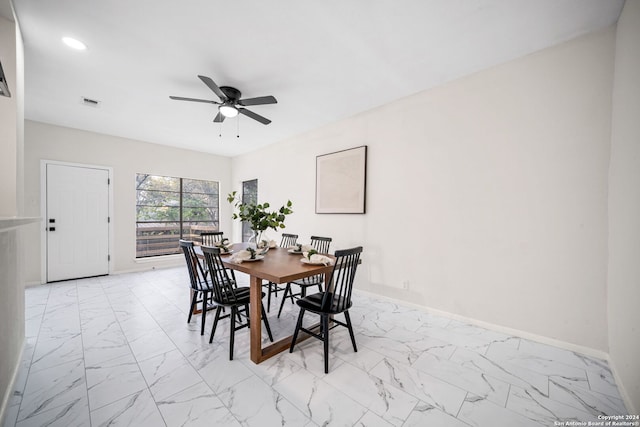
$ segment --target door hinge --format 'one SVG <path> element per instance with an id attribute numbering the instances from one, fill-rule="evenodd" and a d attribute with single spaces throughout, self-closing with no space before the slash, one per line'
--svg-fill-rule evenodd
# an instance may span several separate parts
<path id="1" fill-rule="evenodd" d="M 107 179 L 107 184 L 110 185 L 110 178 Z"/>
<path id="2" fill-rule="evenodd" d="M 110 223 L 110 217 L 108 217 L 107 222 Z"/>
<path id="3" fill-rule="evenodd" d="M 110 261 L 110 255 L 108 255 L 108 261 Z"/>

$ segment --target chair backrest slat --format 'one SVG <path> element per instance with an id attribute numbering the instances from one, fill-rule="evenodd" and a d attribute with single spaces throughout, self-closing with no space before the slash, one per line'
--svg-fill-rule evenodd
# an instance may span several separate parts
<path id="1" fill-rule="evenodd" d="M 330 245 L 332 238 L 329 237 L 311 236 L 311 246 L 319 253 L 324 254 L 328 254 Z"/>
<path id="2" fill-rule="evenodd" d="M 295 246 L 297 242 L 298 236 L 297 234 L 293 234 L 283 233 L 281 242 L 280 247 L 283 248 L 287 248 Z"/>
<path id="3" fill-rule="evenodd" d="M 205 246 L 212 246 L 215 244 L 213 243 L 218 243 L 222 241 L 224 237 L 223 234 L 225 233 L 221 231 L 217 231 L 215 232 L 201 232 L 200 234 L 201 240 L 201 244 Z"/>
<path id="4" fill-rule="evenodd" d="M 237 301 L 237 298 L 235 292 L 235 282 L 231 279 L 229 277 L 220 256 L 220 249 L 216 247 L 206 247 L 205 245 L 202 249 L 211 279 L 214 294 L 213 297 L 214 301 L 221 303 L 233 303 Z"/>
<path id="5" fill-rule="evenodd" d="M 185 258 L 190 278 L 191 286 L 194 290 L 200 291 L 208 287 L 208 285 L 205 272 L 202 265 L 195 252 L 194 248 L 194 244 L 192 241 L 180 240 L 179 244 L 183 251 Z"/>
<path id="6" fill-rule="evenodd" d="M 361 246 L 350 249 L 339 250 L 335 252 L 336 261 L 330 277 L 331 278 L 327 286 L 330 291 L 324 293 L 322 304 L 323 310 L 333 310 L 340 312 L 348 309 L 351 305 L 352 292 L 356 271 L 360 261 L 360 255 L 363 249 Z M 332 292 L 329 287 L 333 288 Z"/>

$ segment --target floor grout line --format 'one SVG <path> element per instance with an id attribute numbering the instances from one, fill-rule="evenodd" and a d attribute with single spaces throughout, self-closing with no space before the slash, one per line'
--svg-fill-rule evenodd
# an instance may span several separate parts
<path id="1" fill-rule="evenodd" d="M 47 321 L 50 330 L 68 339 L 63 321 L 57 328 L 55 322 L 65 318 L 63 310 L 78 309 L 81 353 L 87 405 L 85 409 L 70 409 L 66 416 L 88 417 L 86 425 L 92 425 L 92 416 L 105 416 L 105 408 L 120 402 L 135 405 L 127 411 L 112 416 L 126 417 L 152 403 L 153 411 L 148 416 L 171 427 L 185 408 L 206 413 L 210 411 L 236 425 L 247 425 L 272 418 L 322 424 L 329 413 L 327 405 L 339 407 L 343 402 L 335 401 L 329 396 L 313 398 L 302 406 L 299 401 L 306 393 L 304 386 L 298 391 L 289 387 L 311 377 L 321 386 L 318 395 L 339 385 L 346 398 L 353 399 L 354 405 L 333 416 L 357 423 L 377 418 L 392 423 L 439 425 L 440 417 L 452 417 L 463 425 L 488 425 L 500 417 L 525 423 L 548 423 L 553 418 L 564 419 L 574 410 L 574 417 L 589 417 L 580 407 L 590 411 L 619 414 L 615 398 L 605 397 L 592 389 L 586 369 L 567 364 L 575 359 L 598 366 L 605 362 L 530 341 L 523 349 L 523 339 L 445 318 L 367 295 L 356 295 L 351 315 L 360 352 L 352 354 L 349 340 L 341 333 L 332 341 L 330 359 L 335 366 L 328 375 L 321 372 L 321 349 L 312 347 L 280 356 L 255 368 L 248 360 L 248 337 L 238 331 L 234 361 L 228 364 L 228 321 L 221 325 L 213 344 L 208 345 L 208 332 L 214 318 L 207 316 L 204 340 L 200 337 L 199 318 L 195 315 L 189 325 L 186 320 L 189 303 L 186 272 L 181 269 L 165 269 L 50 284 L 45 296 L 28 288 L 27 309 L 43 304 L 36 336 L 26 338 L 34 340 L 31 354 L 20 363 L 25 367 L 22 395 L 16 409 L 16 420 L 25 403 L 24 394 L 34 373 L 32 367 L 40 344 L 51 339 L 42 335 Z M 124 338 L 127 355 L 109 357 L 93 365 L 99 367 L 120 357 L 132 357 L 136 368 L 133 377 L 141 376 L 145 387 L 93 408 L 90 400 L 86 359 L 88 349 L 97 344 L 87 341 L 94 316 L 97 300 L 108 303 L 106 322 L 113 318 L 117 326 L 116 336 Z M 552 375 L 539 373 L 534 369 L 567 372 L 561 385 L 566 393 L 533 402 L 514 392 L 514 387 L 534 388 L 538 377 L 546 377 L 548 395 Z M 278 412 L 268 402 L 269 396 L 254 396 L 256 402 L 267 399 L 259 414 L 246 413 L 235 391 L 259 385 L 278 397 Z M 191 403 L 175 403 L 172 398 L 187 392 L 201 383 L 223 405 L 219 408 L 200 407 L 197 398 Z M 173 369 L 186 368 L 197 375 L 190 379 L 158 376 L 151 385 L 145 373 L 157 358 L 157 369 L 171 369 L 171 353 L 179 360 Z M 282 320 L 271 324 L 275 336 L 286 332 L 295 317 L 295 306 L 287 305 Z M 163 379 L 174 381 L 175 390 L 161 400 L 150 391 L 158 383 L 166 395 Z M 139 341 L 135 347 L 131 343 L 157 332 L 158 339 L 167 341 L 151 349 L 140 348 L 146 341 Z M 403 372 L 419 372 L 428 383 L 413 384 Z M 366 383 L 356 384 L 359 377 L 375 379 L 381 390 L 368 389 Z M 397 378 L 385 379 L 383 360 L 396 371 Z M 54 414 L 69 403 L 34 412 L 33 420 L 43 412 Z M 204 363 L 220 363 L 220 372 L 197 368 Z M 243 373 L 237 382 L 225 377 L 227 369 Z M 576 369 L 583 370 L 586 384 L 571 379 Z M 43 360 L 47 375 L 54 375 L 56 365 L 48 366 Z M 508 361 L 514 356 L 525 358 L 513 365 Z M 59 356 L 54 348 L 42 358 Z M 401 348 L 410 351 L 411 357 L 402 357 Z M 108 324 L 104 333 L 108 340 L 110 332 Z M 339 369 L 341 377 L 330 374 Z M 195 417 L 189 421 L 203 421 Z"/>

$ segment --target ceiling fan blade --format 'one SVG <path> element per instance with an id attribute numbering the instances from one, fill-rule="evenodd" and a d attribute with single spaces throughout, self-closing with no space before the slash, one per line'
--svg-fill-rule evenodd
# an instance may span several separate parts
<path id="1" fill-rule="evenodd" d="M 267 125 L 272 121 L 251 111 L 244 108 L 238 108 L 239 112 L 264 124 Z"/>
<path id="2" fill-rule="evenodd" d="M 267 104 L 273 104 L 277 103 L 277 101 L 275 97 L 271 96 L 261 96 L 263 97 L 259 97 L 244 99 L 238 101 L 238 104 L 244 106 L 260 105 Z"/>
<path id="3" fill-rule="evenodd" d="M 221 103 L 215 101 L 209 100 L 199 99 L 184 97 L 173 96 L 169 96 L 169 98 L 174 100 L 189 101 L 206 103 L 219 104 Z"/>
<path id="4" fill-rule="evenodd" d="M 212 79 L 208 77 L 200 75 L 197 76 L 218 96 L 223 102 L 227 101 L 227 97 Z"/>
<path id="5" fill-rule="evenodd" d="M 222 113 L 218 112 L 218 113 L 214 119 L 213 122 L 218 123 L 220 123 L 224 121 L 225 120 L 225 116 Z"/>

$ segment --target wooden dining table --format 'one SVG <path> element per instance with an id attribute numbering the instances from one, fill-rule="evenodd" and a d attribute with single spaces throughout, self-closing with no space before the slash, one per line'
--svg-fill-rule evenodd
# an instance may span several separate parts
<path id="1" fill-rule="evenodd" d="M 291 254 L 287 248 L 271 248 L 260 261 L 245 261 L 241 263 L 233 262 L 230 255 L 221 255 L 224 267 L 247 274 L 250 280 L 250 312 L 249 316 L 250 328 L 250 357 L 253 362 L 258 364 L 289 348 L 292 340 L 292 335 L 283 338 L 263 348 L 262 342 L 261 304 L 263 280 L 279 284 L 290 282 L 302 278 L 320 274 L 325 274 L 325 283 L 327 283 L 333 266 L 308 264 L 301 262 L 302 254 Z M 247 243 L 236 243 L 230 248 L 235 252 L 247 248 Z M 335 262 L 335 256 L 324 254 L 330 258 Z M 299 341 L 308 337 L 304 336 L 297 340 Z"/>

